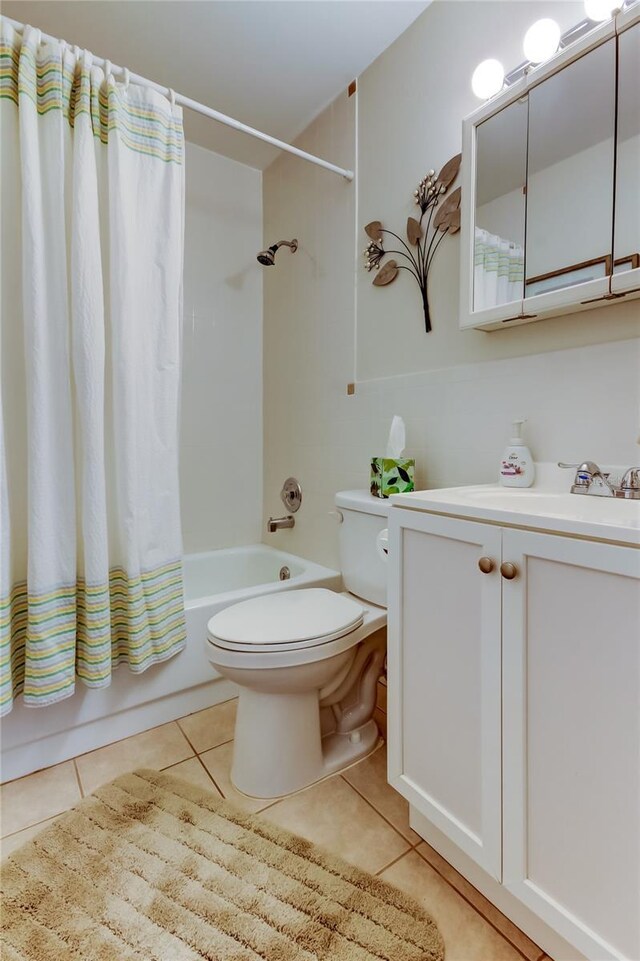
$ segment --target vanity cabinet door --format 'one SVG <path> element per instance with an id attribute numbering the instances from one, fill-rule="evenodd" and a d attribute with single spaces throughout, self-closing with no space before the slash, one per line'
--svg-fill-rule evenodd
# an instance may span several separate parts
<path id="1" fill-rule="evenodd" d="M 611 288 L 614 293 L 640 296 L 640 190 L 638 184 L 638 172 L 640 168 L 640 21 L 621 33 L 618 39 L 618 103 L 615 216 L 614 231 L 614 262 Z"/>
<path id="2" fill-rule="evenodd" d="M 517 578 L 503 582 L 503 882 L 506 888 L 590 959 L 639 959 L 640 947 L 640 550 L 530 532 L 503 530 L 503 560 L 516 563 Z"/>
<path id="3" fill-rule="evenodd" d="M 496 879 L 501 879 L 501 637 L 500 614 L 501 586 L 500 567 L 501 533 L 497 527 L 395 508 L 390 511 L 390 577 L 388 610 L 389 756 L 389 782 L 424 816 Z M 485 575 L 479 568 L 479 559 L 490 558 L 494 569 Z"/>
<path id="4" fill-rule="evenodd" d="M 616 41 L 612 38 L 532 88 L 529 97 L 525 279 L 525 312 L 540 313 L 608 295 L 612 263 L 616 94 Z"/>
<path id="5" fill-rule="evenodd" d="M 526 199 L 528 102 L 526 96 L 474 127 L 474 137 L 468 138 L 464 148 L 474 156 L 475 180 L 465 187 L 473 196 L 472 249 L 466 252 L 471 264 L 467 266 L 470 288 L 461 290 L 461 302 L 469 307 L 468 316 L 461 321 L 462 329 L 480 324 L 511 321 L 521 316 L 524 293 L 524 259 Z"/>

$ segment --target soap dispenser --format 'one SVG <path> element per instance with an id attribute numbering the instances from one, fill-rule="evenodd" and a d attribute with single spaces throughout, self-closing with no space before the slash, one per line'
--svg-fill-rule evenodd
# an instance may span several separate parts
<path id="1" fill-rule="evenodd" d="M 519 419 L 513 421 L 513 431 L 503 455 L 500 468 L 500 482 L 502 486 L 513 487 L 529 487 L 533 485 L 535 474 L 535 465 L 530 451 L 523 442 L 521 434 L 521 428 L 526 419 Z"/>

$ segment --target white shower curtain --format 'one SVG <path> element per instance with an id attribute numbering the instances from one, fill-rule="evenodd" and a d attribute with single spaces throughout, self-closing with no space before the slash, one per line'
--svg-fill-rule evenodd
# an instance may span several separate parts
<path id="1" fill-rule="evenodd" d="M 476 226 L 475 231 L 474 270 L 474 310 L 481 310 L 522 299 L 524 286 L 524 252 L 522 246 Z"/>
<path id="2" fill-rule="evenodd" d="M 19 691 L 28 705 L 47 705 L 73 694 L 76 675 L 92 688 L 109 685 L 112 668 L 123 661 L 136 673 L 177 653 L 185 644 L 177 454 L 184 193 L 184 149 L 181 110 L 153 90 L 119 82 L 92 64 L 90 54 L 61 44 L 41 43 L 39 32 L 27 27 L 21 37 L 3 19 L 0 37 L 0 101 L 2 148 L 2 269 L 0 482 L 1 486 L 0 571 L 1 713 L 7 713 Z"/>

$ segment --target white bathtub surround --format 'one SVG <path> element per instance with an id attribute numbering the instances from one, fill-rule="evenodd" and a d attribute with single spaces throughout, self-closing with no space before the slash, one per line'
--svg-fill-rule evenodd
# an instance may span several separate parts
<path id="1" fill-rule="evenodd" d="M 262 536 L 262 285 L 264 270 L 256 261 L 255 254 L 262 246 L 262 173 L 191 143 L 186 144 L 186 199 L 180 469 L 181 511 L 184 545 L 186 553 L 256 543 Z"/>
<path id="2" fill-rule="evenodd" d="M 126 671 L 115 672 L 111 687 L 91 692 L 80 684 L 73 696 L 47 709 L 46 715 L 28 709 L 19 701 L 2 725 L 2 780 L 7 781 L 62 761 L 226 700 L 237 693 L 236 686 L 215 672 L 207 659 L 205 648 L 206 624 L 213 614 L 234 603 L 255 595 L 314 586 L 340 591 L 343 583 L 339 573 L 262 545 L 185 556 L 184 560 L 187 639 L 186 647 L 177 657 L 148 671 L 143 682 Z M 291 578 L 285 582 L 278 579 L 282 566 L 290 567 Z M 41 721 L 46 716 L 46 729 Z"/>
<path id="3" fill-rule="evenodd" d="M 122 662 L 137 674 L 181 651 L 186 637 L 182 591 L 177 445 L 183 231 L 184 153 L 181 111 L 159 94 L 132 85 L 117 84 L 91 63 L 91 55 L 57 43 L 41 44 L 39 31 L 26 27 L 22 38 L 3 20 L 3 38 L 14 51 L 13 70 L 3 77 L 2 121 L 3 279 L 2 378 L 7 480 L 1 495 L 7 498 L 2 577 L 3 710 L 20 691 L 29 707 L 50 705 L 74 694 L 76 675 L 92 689 L 110 685 L 112 668 Z M 108 97 L 109 116 L 91 109 L 99 95 Z M 144 129 L 131 130 L 141 116 L 150 120 Z"/>

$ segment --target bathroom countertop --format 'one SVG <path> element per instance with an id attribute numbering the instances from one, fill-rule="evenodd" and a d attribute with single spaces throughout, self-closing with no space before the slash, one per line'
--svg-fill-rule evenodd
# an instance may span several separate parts
<path id="1" fill-rule="evenodd" d="M 477 520 L 491 523 L 583 537 L 640 547 L 640 501 L 590 495 L 569 494 L 566 474 L 560 475 L 543 472 L 541 482 L 530 488 L 509 488 L 495 484 L 417 491 L 411 493 L 394 495 L 390 499 L 392 506 Z M 564 487 L 559 487 L 559 475 Z"/>

